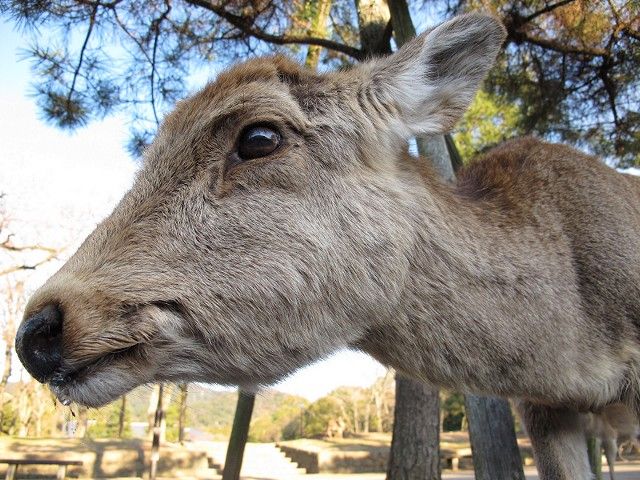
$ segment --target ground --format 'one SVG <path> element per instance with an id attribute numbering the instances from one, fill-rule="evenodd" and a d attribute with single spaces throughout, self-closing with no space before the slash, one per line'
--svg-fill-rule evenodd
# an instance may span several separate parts
<path id="1" fill-rule="evenodd" d="M 246 448 L 242 476 L 246 480 L 385 480 L 384 463 L 387 457 L 390 439 L 388 435 L 371 434 L 360 438 L 321 440 L 299 440 L 283 443 L 307 451 L 325 459 L 339 458 L 339 462 L 334 464 L 342 468 L 351 468 L 351 463 L 381 461 L 381 467 L 371 473 L 306 473 L 282 453 L 276 444 L 249 443 Z M 70 469 L 70 477 L 117 480 L 140 480 L 147 470 L 149 461 L 149 442 L 134 440 L 129 441 L 76 439 L 14 439 L 4 436 L 0 441 L 0 458 L 48 458 L 81 459 L 84 463 L 83 471 Z M 221 468 L 225 458 L 226 446 L 225 442 L 189 442 L 184 445 L 168 444 L 161 449 L 160 478 L 188 480 L 221 480 Z M 442 439 L 443 458 L 457 453 L 462 458 L 470 453 L 467 435 L 462 433 L 448 434 L 444 433 Z M 634 458 L 630 461 L 620 462 L 616 465 L 617 480 L 640 480 L 640 458 Z M 460 461 L 461 471 L 444 470 L 444 480 L 470 480 L 474 478 L 470 462 Z M 538 479 L 534 467 L 526 466 L 525 471 L 528 480 Z M 34 472 L 21 467 L 17 473 L 55 474 L 55 469 Z M 526 458 L 530 446 L 524 438 L 519 441 Z M 4 474 L 5 466 L 0 465 L 0 479 Z M 604 466 L 604 478 L 608 478 L 608 469 Z"/>

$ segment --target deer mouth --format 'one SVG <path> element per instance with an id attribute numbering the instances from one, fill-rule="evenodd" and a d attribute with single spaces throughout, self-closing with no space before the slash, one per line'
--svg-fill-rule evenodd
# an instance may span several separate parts
<path id="1" fill-rule="evenodd" d="M 49 387 L 64 406 L 75 402 L 92 407 L 103 405 L 141 384 L 153 381 L 156 369 L 149 364 L 150 349 L 162 348 L 164 341 L 156 328 L 148 325 L 157 326 L 185 312 L 174 302 L 154 302 L 124 309 L 126 313 L 120 319 L 124 325 L 137 325 L 136 329 L 128 332 L 104 333 L 105 337 L 117 338 L 117 342 L 113 342 L 109 351 L 88 353 L 92 348 L 80 345 L 80 351 L 67 352 L 69 358 L 48 380 Z M 96 337 L 93 341 L 100 344 L 103 339 Z M 76 359 L 78 355 L 86 357 L 81 360 Z M 76 361 L 72 360 L 75 353 Z"/>
<path id="2" fill-rule="evenodd" d="M 107 353 L 80 365 L 71 367 L 65 366 L 52 375 L 48 382 L 50 387 L 64 406 L 69 404 L 74 400 L 72 392 L 82 386 L 89 378 L 98 376 L 103 371 L 118 364 L 126 363 L 139 355 L 142 348 L 142 344 L 136 344 Z"/>

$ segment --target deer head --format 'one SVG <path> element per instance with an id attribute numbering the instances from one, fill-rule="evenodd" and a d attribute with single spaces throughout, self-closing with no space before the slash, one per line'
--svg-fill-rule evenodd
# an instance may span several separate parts
<path id="1" fill-rule="evenodd" d="M 31 297 L 15 343 L 20 360 L 37 380 L 49 383 L 61 399 L 98 407 L 140 384 L 157 381 L 194 381 L 253 386 L 274 382 L 299 367 L 346 346 L 359 344 L 378 322 L 391 321 L 403 305 L 403 288 L 409 273 L 422 222 L 415 207 L 436 183 L 419 179 L 407 168 L 406 143 L 411 136 L 446 132 L 461 117 L 494 60 L 505 36 L 499 20 L 479 14 L 458 17 L 414 39 L 393 55 L 362 64 L 348 71 L 317 75 L 280 56 L 248 61 L 226 72 L 196 95 L 179 103 L 160 128 L 134 184 L 109 217 L 101 223 L 66 264 Z"/>

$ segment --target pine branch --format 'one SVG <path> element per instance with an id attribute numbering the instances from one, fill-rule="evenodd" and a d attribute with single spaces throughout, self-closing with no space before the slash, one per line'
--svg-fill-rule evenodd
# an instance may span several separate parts
<path id="1" fill-rule="evenodd" d="M 98 6 L 98 4 L 95 4 L 91 13 L 89 23 L 89 27 L 86 34 L 83 44 L 81 48 L 79 58 L 73 77 L 72 81 L 67 98 L 67 105 L 71 104 L 71 98 L 74 92 L 77 79 L 80 73 L 88 43 L 94 27 Z"/>
<path id="2" fill-rule="evenodd" d="M 625 34 L 634 39 L 640 41 L 640 31 L 637 31 L 632 29 L 627 25 L 623 27 L 621 31 Z"/>
<path id="3" fill-rule="evenodd" d="M 160 28 L 162 23 L 168 16 L 172 8 L 170 0 L 165 1 L 166 8 L 159 18 L 154 20 L 152 23 L 151 29 L 154 33 L 154 37 L 152 50 L 151 63 L 150 85 L 151 91 L 151 104 L 156 126 L 159 127 L 160 122 L 158 117 L 156 105 L 155 94 L 156 57 L 158 41 L 160 34 Z"/>
<path id="4" fill-rule="evenodd" d="M 523 19 L 523 23 L 527 23 L 542 15 L 550 12 L 556 9 L 571 3 L 576 0 L 562 0 L 554 4 L 549 5 L 531 14 Z"/>
<path id="5" fill-rule="evenodd" d="M 240 16 L 228 11 L 222 6 L 208 0 L 186 0 L 186 3 L 206 9 L 214 13 L 228 22 L 246 34 L 269 43 L 279 45 L 292 44 L 315 45 L 339 52 L 358 60 L 364 59 L 364 54 L 360 49 L 333 41 L 328 39 L 308 36 L 292 35 L 276 35 L 270 34 L 255 26 L 251 18 Z"/>
<path id="6" fill-rule="evenodd" d="M 533 20 L 542 15 L 573 2 L 574 0 L 562 0 L 558 2 L 547 6 L 525 17 L 520 15 L 517 11 L 511 11 L 503 20 L 508 32 L 507 41 L 511 41 L 517 44 L 523 43 L 527 43 L 541 47 L 545 49 L 564 54 L 582 55 L 592 57 L 598 57 L 607 58 L 611 56 L 611 51 L 607 49 L 595 47 L 577 47 L 553 39 L 536 36 L 527 31 L 527 27 Z"/>
<path id="7" fill-rule="evenodd" d="M 611 56 L 611 52 L 605 49 L 597 48 L 580 48 L 569 45 L 553 40 L 524 34 L 524 41 L 536 45 L 540 46 L 546 49 L 555 51 L 560 53 L 582 55 L 594 57 L 607 57 Z"/>

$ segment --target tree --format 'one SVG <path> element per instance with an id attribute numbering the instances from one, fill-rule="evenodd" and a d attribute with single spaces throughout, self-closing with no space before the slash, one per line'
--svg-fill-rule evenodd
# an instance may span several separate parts
<path id="1" fill-rule="evenodd" d="M 486 91 L 480 91 L 460 122 L 453 137 L 463 159 L 470 159 L 478 153 L 507 139 L 523 134 L 525 130 L 520 126 L 521 118 L 518 106 Z"/>
<path id="2" fill-rule="evenodd" d="M 409 22 L 390 22 L 376 8 L 381 2 L 334 1 L 331 5 L 324 35 L 317 28 L 319 15 L 304 16 L 301 2 L 184 0 L 180 5 L 170 0 L 155 0 L 144 4 L 125 0 L 59 0 L 54 2 L 12 1 L 1 8 L 24 26 L 60 26 L 62 32 L 76 32 L 77 41 L 69 42 L 56 49 L 36 43 L 31 52 L 37 72 L 47 80 L 38 87 L 38 101 L 45 116 L 63 128 L 72 128 L 119 108 L 129 109 L 138 126 L 131 143 L 132 151 L 145 144 L 157 126 L 162 109 L 185 91 L 184 75 L 203 60 L 228 61 L 238 56 L 270 51 L 284 46 L 302 57 L 314 47 L 323 47 L 319 61 L 341 65 L 361 60 L 373 53 L 387 51 L 392 31 L 398 43 L 407 38 Z M 606 3 L 575 0 L 542 1 L 474 0 L 435 0 L 428 2 L 412 2 L 412 6 L 428 3 L 445 14 L 478 8 L 489 9 L 504 19 L 509 33 L 507 47 L 487 85 L 488 100 L 499 105 L 511 104 L 519 108 L 513 132 L 535 132 L 585 145 L 607 155 L 616 154 L 626 163 L 639 162 L 640 143 L 638 131 L 638 81 L 634 75 L 639 63 L 637 2 L 621 3 L 610 0 Z M 107 35 L 118 40 L 112 52 L 100 48 L 99 37 Z M 486 143 L 470 134 L 471 152 Z M 437 150 L 436 158 L 443 158 L 444 142 L 436 143 Z M 111 62 L 110 54 L 122 55 L 123 62 Z M 484 121 L 495 122 L 493 115 Z"/>
<path id="3" fill-rule="evenodd" d="M 277 407 L 265 413 L 261 413 L 257 408 L 251 423 L 251 427 L 249 435 L 249 441 L 256 442 L 274 442 L 287 439 L 299 438 L 303 433 L 304 426 L 301 421 L 309 402 L 299 397 L 289 396 L 283 396 L 277 402 Z M 258 402 L 267 400 L 268 396 L 261 396 L 258 400 Z"/>
<path id="4" fill-rule="evenodd" d="M 513 0 L 448 0 L 449 12 L 459 12 L 481 8 L 490 10 L 501 17 L 508 31 L 507 48 L 490 76 L 489 90 L 508 103 L 517 106 L 521 115 L 518 127 L 525 132 L 535 132 L 549 138 L 557 138 L 591 148 L 604 155 L 615 155 L 625 164 L 638 164 L 640 160 L 640 83 L 637 76 L 640 59 L 640 5 L 636 1 L 540 0 L 529 1 Z"/>
<path id="5" fill-rule="evenodd" d="M 5 395 L 9 378 L 12 372 L 13 354 L 13 347 L 17 325 L 19 321 L 19 317 L 26 303 L 24 292 L 24 282 L 20 281 L 14 282 L 7 281 L 6 296 L 4 304 L 4 310 L 2 314 L 4 321 L 2 326 L 3 330 L 4 358 L 3 372 L 0 381 L 0 425 L 4 425 L 5 405 Z"/>
<path id="6" fill-rule="evenodd" d="M 182 443 L 186 439 L 185 435 L 185 431 L 187 420 L 187 410 L 188 388 L 188 383 L 183 383 L 179 385 L 179 392 L 178 407 L 179 411 L 178 420 L 178 441 Z"/>
<path id="7" fill-rule="evenodd" d="M 442 419 L 441 421 L 442 431 L 459 431 L 463 429 L 465 415 L 464 406 L 464 397 L 462 394 L 454 392 L 450 393 L 442 392 L 440 398 Z"/>
<path id="8" fill-rule="evenodd" d="M 396 398 L 418 399 L 425 398 L 424 402 L 416 401 L 400 403 L 396 400 L 393 440 L 387 473 L 387 478 L 391 480 L 432 480 L 439 479 L 441 472 L 439 458 L 439 403 L 438 392 L 435 391 L 436 402 L 432 400 L 434 390 L 430 387 L 415 381 L 405 382 L 399 381 L 396 374 Z"/>
<path id="9" fill-rule="evenodd" d="M 122 396 L 119 402 L 115 402 L 95 410 L 90 410 L 88 414 L 90 422 L 87 432 L 87 436 L 94 438 L 131 438 L 130 417 L 130 412 L 126 407 L 126 396 Z"/>
<path id="10" fill-rule="evenodd" d="M 9 233 L 11 218 L 7 212 L 3 202 L 4 198 L 4 194 L 0 193 L 0 253 L 2 253 L 0 265 L 0 276 L 3 276 L 22 271 L 26 271 L 33 270 L 42 265 L 57 258 L 57 255 L 63 250 L 44 245 L 36 244 L 30 244 L 22 245 L 14 243 L 14 234 Z"/>
<path id="11" fill-rule="evenodd" d="M 304 436 L 311 438 L 315 437 L 334 436 L 332 433 L 336 426 L 341 424 L 345 425 L 347 418 L 343 402 L 334 396 L 327 396 L 319 399 L 307 408 L 304 415 Z M 344 428 L 341 428 L 339 436 L 344 432 Z"/>
<path id="12" fill-rule="evenodd" d="M 129 422 L 127 422 L 127 406 L 126 402 L 127 396 L 122 394 L 121 401 L 118 416 L 118 423 L 117 438 L 124 438 L 126 430 L 129 426 Z"/>
<path id="13" fill-rule="evenodd" d="M 61 32 L 58 43 L 35 38 L 31 53 L 38 79 L 36 99 L 44 116 L 62 128 L 75 128 L 118 109 L 128 110 L 135 124 L 131 147 L 134 152 L 147 142 L 155 130 L 162 112 L 186 91 L 186 75 L 208 62 L 226 63 L 236 58 L 285 48 L 312 63 L 319 61 L 338 65 L 362 60 L 373 52 L 388 51 L 392 28 L 388 22 L 371 22 L 380 2 L 340 0 L 289 1 L 275 0 L 218 1 L 212 0 L 153 0 L 142 5 L 132 0 L 60 0 L 49 2 L 34 0 L 11 0 L 1 7 L 4 14 L 25 27 L 56 28 Z M 414 0 L 409 5 L 417 9 L 427 6 L 441 19 L 454 13 L 478 9 L 489 10 L 502 18 L 508 30 L 507 46 L 487 85 L 487 91 L 504 103 L 518 107 L 518 131 L 531 132 L 585 146 L 605 155 L 616 155 L 626 165 L 640 162 L 639 82 L 636 73 L 640 64 L 640 7 L 637 2 L 572 0 Z M 102 48 L 103 38 L 111 38 L 111 49 Z M 360 36 L 356 25 L 365 26 Z"/>

